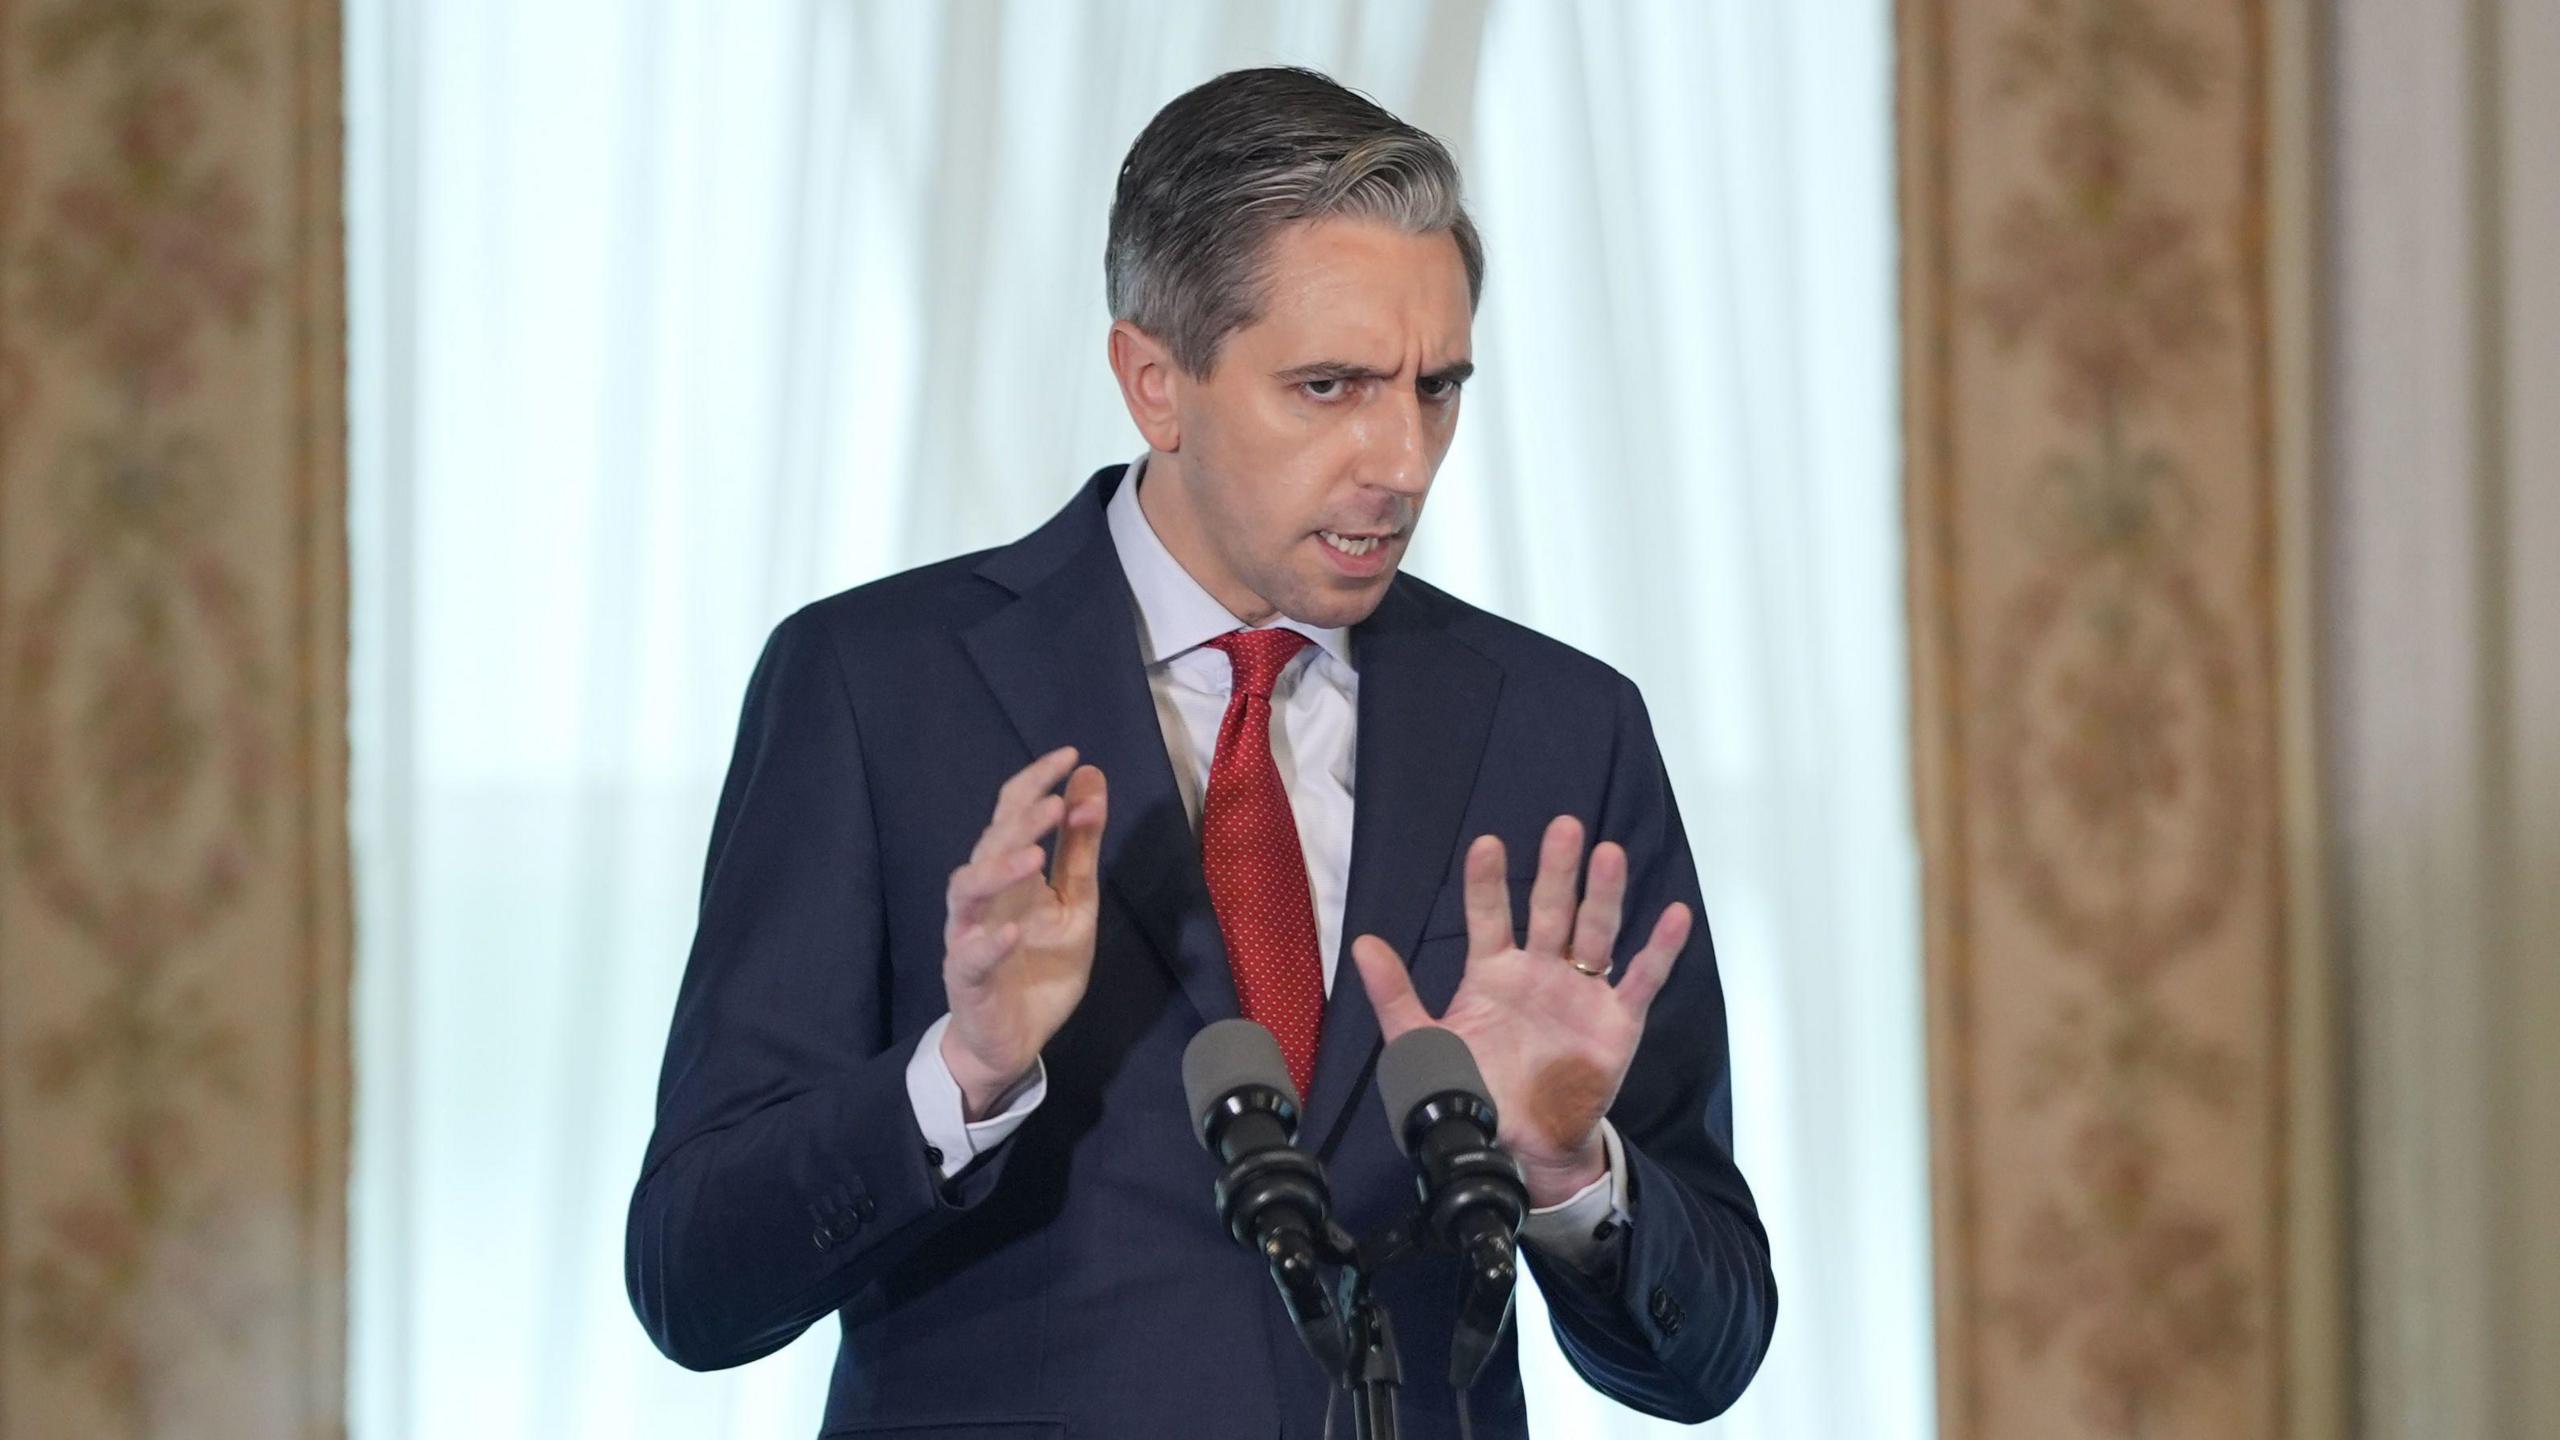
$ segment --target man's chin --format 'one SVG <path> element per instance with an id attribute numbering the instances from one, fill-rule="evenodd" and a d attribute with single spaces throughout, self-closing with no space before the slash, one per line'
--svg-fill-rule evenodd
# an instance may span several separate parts
<path id="1" fill-rule="evenodd" d="M 1284 612 L 1305 623 L 1326 628 L 1348 627 L 1366 620 L 1383 600 L 1397 571 L 1394 566 L 1375 576 L 1350 582 L 1339 576 L 1327 577 L 1325 583 L 1304 594 L 1298 604 L 1282 607 Z"/>

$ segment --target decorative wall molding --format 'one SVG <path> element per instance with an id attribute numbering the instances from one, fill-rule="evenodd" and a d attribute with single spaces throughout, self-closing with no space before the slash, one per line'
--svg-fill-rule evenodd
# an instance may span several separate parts
<path id="1" fill-rule="evenodd" d="M 344 808 L 345 618 L 338 34 L 334 0 L 0 0 L 0 805 L 0 1437 L 340 1434 L 349 945 Z"/>
<path id="2" fill-rule="evenodd" d="M 1924 850 L 1943 1435 L 2261 1440 L 2333 1427 L 2336 1197 L 2326 1026 L 2325 966 L 2300 941 L 2320 902 L 2308 879 L 2304 584 L 2308 313 L 2282 268 L 2307 262 L 2307 75 L 2276 60 L 2273 45 L 2302 41 L 2302 12 L 2276 0 L 1902 0 L 1901 27 L 1905 361 L 1916 778 Z"/>

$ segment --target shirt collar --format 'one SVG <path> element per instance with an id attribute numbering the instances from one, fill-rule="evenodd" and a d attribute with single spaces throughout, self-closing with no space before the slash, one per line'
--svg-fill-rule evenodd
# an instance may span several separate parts
<path id="1" fill-rule="evenodd" d="M 1132 464 L 1107 504 L 1107 523 L 1137 606 L 1141 646 L 1149 665 L 1167 660 L 1221 635 L 1248 627 L 1200 585 L 1163 544 L 1137 501 L 1147 454 L 1141 454 Z M 1264 627 L 1286 627 L 1306 635 L 1339 663 L 1350 666 L 1348 627 L 1318 627 L 1281 615 Z"/>

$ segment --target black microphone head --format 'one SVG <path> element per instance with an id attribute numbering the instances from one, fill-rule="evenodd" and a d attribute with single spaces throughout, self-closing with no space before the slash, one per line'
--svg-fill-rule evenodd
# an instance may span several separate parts
<path id="1" fill-rule="evenodd" d="M 1426 1026 L 1409 1031 L 1386 1046 L 1377 1065 L 1378 1084 L 1398 1150 L 1411 1154 L 1407 1125 L 1415 1109 L 1434 1096 L 1458 1091 L 1482 1101 L 1489 1115 L 1493 1108 L 1483 1078 L 1469 1048 L 1461 1037 L 1442 1027 Z"/>
<path id="2" fill-rule="evenodd" d="M 1210 1142 L 1203 1123 L 1220 1101 L 1244 1085 L 1267 1086 L 1288 1099 L 1293 1112 L 1300 1103 L 1285 1059 L 1273 1034 L 1257 1022 L 1240 1018 L 1217 1021 L 1204 1029 L 1187 1046 L 1181 1066 L 1188 1111 L 1205 1145 Z"/>

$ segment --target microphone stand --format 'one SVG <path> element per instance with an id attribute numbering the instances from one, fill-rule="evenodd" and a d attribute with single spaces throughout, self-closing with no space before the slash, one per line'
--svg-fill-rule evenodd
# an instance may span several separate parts
<path id="1" fill-rule="evenodd" d="M 1346 1323 L 1348 1362 L 1335 1378 L 1351 1393 L 1354 1440 L 1399 1440 L 1401 1363 L 1390 1313 L 1371 1291 L 1370 1273 L 1417 1249 L 1411 1222 L 1398 1222 L 1364 1244 L 1354 1244 L 1338 1226 L 1331 1228 L 1329 1257 L 1338 1265 L 1338 1308 Z"/>
<path id="2" fill-rule="evenodd" d="M 1352 1398 L 1353 1429 L 1356 1440 L 1397 1440 L 1399 1433 L 1398 1405 L 1401 1383 L 1401 1365 L 1390 1314 L 1370 1291 L 1367 1271 L 1410 1248 L 1398 1227 L 1380 1238 L 1380 1252 L 1367 1258 L 1356 1254 L 1345 1263 L 1341 1273 L 1342 1309 L 1348 1324 L 1349 1367 L 1342 1379 Z"/>

